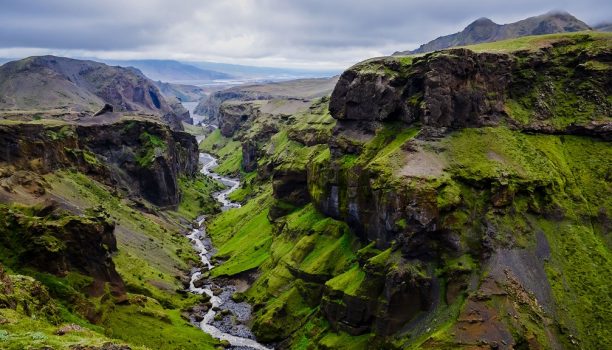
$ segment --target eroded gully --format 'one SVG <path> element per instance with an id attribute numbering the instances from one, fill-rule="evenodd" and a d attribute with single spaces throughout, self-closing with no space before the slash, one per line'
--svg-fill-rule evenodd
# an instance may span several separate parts
<path id="1" fill-rule="evenodd" d="M 189 291 L 198 294 L 207 294 L 210 298 L 210 306 L 198 322 L 198 326 L 205 332 L 218 339 L 228 341 L 234 349 L 252 349 L 265 350 L 270 349 L 257 342 L 247 326 L 242 324 L 250 319 L 251 310 L 250 305 L 243 303 L 238 303 L 231 300 L 231 296 L 236 288 L 231 285 L 220 285 L 207 278 L 201 284 L 201 276 L 215 267 L 210 259 L 214 251 L 210 239 L 206 236 L 205 216 L 196 220 L 194 228 L 187 237 L 190 238 L 202 262 L 202 267 L 196 267 L 192 269 L 189 287 Z M 239 187 L 240 183 L 237 179 L 228 178 L 215 173 L 211 170 L 217 165 L 217 160 L 209 154 L 200 152 L 200 161 L 202 165 L 201 173 L 223 183 L 227 188 L 214 196 L 222 205 L 222 210 L 240 207 L 240 204 L 230 201 L 227 196 Z M 230 311 L 223 317 L 215 317 L 222 309 Z M 198 143 L 202 140 L 198 138 Z"/>

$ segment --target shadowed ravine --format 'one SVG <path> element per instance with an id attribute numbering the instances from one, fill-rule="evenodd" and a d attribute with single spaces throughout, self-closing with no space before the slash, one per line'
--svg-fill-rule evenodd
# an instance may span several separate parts
<path id="1" fill-rule="evenodd" d="M 256 342 L 248 327 L 242 325 L 234 327 L 232 331 L 222 329 L 214 324 L 216 314 L 218 309 L 227 302 L 233 307 L 226 306 L 236 314 L 238 319 L 247 320 L 250 316 L 250 306 L 245 303 L 236 303 L 228 299 L 235 289 L 232 285 L 215 286 L 209 279 L 200 289 L 194 285 L 202 273 L 202 269 L 197 267 L 192 270 L 189 289 L 192 293 L 210 295 L 210 301 L 212 305 L 199 323 L 199 327 L 205 332 L 218 339 L 227 341 L 235 348 L 241 349 L 245 348 L 260 349 L 270 349 Z M 240 204 L 231 201 L 226 197 L 238 188 L 240 184 L 238 180 L 221 176 L 210 171 L 217 165 L 217 160 L 212 156 L 206 153 L 200 153 L 200 159 L 202 166 L 201 173 L 223 183 L 227 188 L 214 196 L 222 205 L 223 210 L 240 207 Z M 204 266 L 211 270 L 215 266 L 209 261 L 213 250 L 210 240 L 206 237 L 205 216 L 196 220 L 195 227 L 187 237 L 191 239 L 194 247 L 198 253 Z M 219 287 L 223 291 L 215 295 L 212 290 Z M 202 141 L 198 137 L 198 142 Z"/>

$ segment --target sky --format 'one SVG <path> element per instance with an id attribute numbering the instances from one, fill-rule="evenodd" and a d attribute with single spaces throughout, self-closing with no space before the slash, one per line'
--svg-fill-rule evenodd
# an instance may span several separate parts
<path id="1" fill-rule="evenodd" d="M 612 21 L 612 0 L 502 0 L 441 1 L 436 0 L 216 0 L 0 0 L 0 57 L 19 58 L 32 55 L 51 54 L 72 57 L 96 57 L 106 59 L 175 59 L 185 61 L 208 61 L 263 66 L 310 69 L 342 69 L 364 59 L 414 48 L 439 36 L 460 31 L 476 18 L 487 17 L 500 24 L 507 23 L 554 10 L 565 10 L 591 25 Z"/>

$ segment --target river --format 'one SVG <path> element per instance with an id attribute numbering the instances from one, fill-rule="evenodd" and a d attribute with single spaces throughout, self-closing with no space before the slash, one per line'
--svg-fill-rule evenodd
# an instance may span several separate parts
<path id="1" fill-rule="evenodd" d="M 206 219 L 203 215 L 195 221 L 194 227 L 187 237 L 192 241 L 194 249 L 198 252 L 203 267 L 194 267 L 191 272 L 189 289 L 192 293 L 209 295 L 211 307 L 206 311 L 198 325 L 203 331 L 218 339 L 228 341 L 234 349 L 247 349 L 268 350 L 269 348 L 257 342 L 250 330 L 244 323 L 249 321 L 251 313 L 251 307 L 247 303 L 231 301 L 231 295 L 235 292 L 236 288 L 230 284 L 218 284 L 213 280 L 205 279 L 203 285 L 195 287 L 202 274 L 215 268 L 210 259 L 214 250 L 210 240 L 207 236 L 205 223 Z M 227 188 L 215 194 L 215 198 L 222 204 L 222 211 L 240 207 L 240 204 L 228 199 L 228 195 L 239 187 L 240 183 L 238 179 L 226 177 L 213 172 L 213 170 L 217 165 L 217 159 L 206 153 L 200 153 L 201 173 L 219 181 Z M 220 319 L 214 316 L 223 309 L 231 312 Z M 205 137 L 201 136 L 197 137 L 198 143 Z M 201 119 L 193 115 L 194 120 Z"/>

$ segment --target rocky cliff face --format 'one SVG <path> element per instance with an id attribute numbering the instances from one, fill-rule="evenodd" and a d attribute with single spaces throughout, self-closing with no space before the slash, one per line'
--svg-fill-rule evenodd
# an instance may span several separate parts
<path id="1" fill-rule="evenodd" d="M 166 207 L 175 207 L 181 198 L 178 186 L 178 175 L 194 175 L 197 170 L 198 154 L 195 137 L 182 132 L 173 131 L 161 123 L 141 120 L 126 120 L 118 123 L 96 125 L 69 125 L 47 126 L 40 124 L 12 124 L 0 126 L 0 139 L 5 148 L 0 157 L 0 161 L 16 169 L 32 170 L 41 173 L 46 173 L 57 169 L 73 167 L 129 194 L 140 196 L 159 206 Z"/>
<path id="2" fill-rule="evenodd" d="M 239 102 L 266 101 L 275 100 L 279 101 L 300 100 L 307 102 L 328 95 L 333 88 L 337 80 L 337 76 L 330 78 L 306 79 L 300 79 L 274 83 L 240 86 L 234 87 L 213 93 L 208 97 L 201 100 L 194 112 L 197 114 L 207 116 L 209 123 L 218 124 L 222 119 L 220 114 L 224 103 Z M 296 111 L 285 110 L 285 114 L 290 114 Z"/>
<path id="3" fill-rule="evenodd" d="M 333 116 L 340 121 L 388 121 L 397 120 L 407 123 L 420 122 L 423 126 L 437 128 L 453 128 L 490 126 L 507 123 L 521 129 L 552 133 L 559 132 L 597 134 L 609 139 L 609 123 L 606 119 L 612 112 L 612 107 L 606 97 L 610 95 L 610 78 L 594 66 L 608 61 L 611 54 L 609 50 L 584 50 L 576 41 L 582 40 L 586 43 L 592 40 L 588 35 L 570 42 L 559 42 L 536 52 L 522 51 L 509 54 L 477 53 L 467 49 L 450 50 L 415 58 L 386 58 L 370 60 L 352 67 L 342 75 L 332 95 L 330 110 Z M 561 101 L 570 97 L 566 95 L 568 90 L 574 91 L 584 105 L 580 109 Z"/>
<path id="4" fill-rule="evenodd" d="M 233 88 L 216 92 L 205 98 L 200 101 L 194 110 L 194 113 L 208 117 L 207 122 L 213 124 L 218 124 L 220 119 L 219 117 L 221 112 L 221 106 L 225 101 L 234 100 L 248 101 L 269 99 L 273 97 L 268 93 L 257 93 L 246 91 L 242 91 L 237 88 Z"/>
<path id="5" fill-rule="evenodd" d="M 117 251 L 116 239 L 114 235 L 114 225 L 102 211 L 85 216 L 74 216 L 63 212 L 53 203 L 48 203 L 31 209 L 31 213 L 5 207 L 0 207 L 0 217 L 4 223 L 0 233 L 2 249 L 10 251 L 7 263 L 11 264 L 13 268 L 29 267 L 54 274 L 64 276 L 70 272 L 77 272 L 89 277 L 93 280 L 87 287 L 88 293 L 93 296 L 103 296 L 107 283 L 114 297 L 123 297 L 126 291 L 123 281 L 115 269 L 111 254 Z"/>
<path id="6" fill-rule="evenodd" d="M 179 121 L 184 122 L 188 124 L 193 124 L 193 120 L 191 116 L 189 111 L 185 108 L 179 99 L 175 97 L 167 97 L 168 102 L 170 107 L 173 111 Z"/>
<path id="7" fill-rule="evenodd" d="M 610 207 L 597 201 L 598 195 L 583 198 L 578 207 L 550 204 L 573 190 L 557 187 L 570 176 L 556 160 L 557 154 L 572 154 L 563 161 L 575 169 L 589 153 L 574 149 L 586 145 L 601 157 L 610 158 L 600 153 L 610 137 L 610 77 L 599 70 L 609 70 L 610 45 L 580 35 L 534 51 L 522 51 L 509 54 L 476 53 L 465 49 L 444 51 L 413 59 L 391 58 L 369 60 L 343 73 L 329 103 L 332 116 L 338 120 L 330 144 L 330 155 L 309 164 L 307 173 L 310 198 L 322 213 L 348 223 L 361 239 L 391 253 L 359 262 L 360 281 L 348 286 L 328 281 L 321 306 L 328 320 L 337 328 L 356 335 L 370 330 L 380 334 L 396 333 L 404 326 L 419 334 L 420 324 L 429 322 L 416 316 L 445 308 L 437 300 L 443 297 L 448 308 L 465 292 L 483 295 L 469 297 L 448 340 L 432 339 L 426 347 L 436 348 L 450 344 L 461 347 L 482 342 L 504 348 L 519 347 L 521 342 L 554 348 L 575 347 L 578 332 L 584 345 L 590 341 L 585 329 L 569 325 L 574 317 L 585 317 L 578 308 L 561 313 L 566 297 L 558 291 L 549 269 L 571 270 L 561 259 L 551 264 L 552 256 L 565 254 L 550 226 L 563 227 L 571 222 L 603 240 L 605 230 L 587 228 L 594 222 L 605 227 Z M 526 326 L 525 313 L 535 314 L 542 324 L 539 335 L 517 330 Z M 576 190 L 589 192 L 593 183 L 583 179 L 574 184 Z M 581 221 L 568 213 L 576 209 L 590 218 Z M 572 337 L 554 330 L 555 326 L 572 328 Z M 504 312 L 515 315 L 516 322 L 500 321 Z M 498 310 L 488 307 L 485 299 L 505 305 Z M 484 283 L 473 283 L 475 274 L 484 278 Z M 579 291 L 579 274 L 571 277 Z M 585 48 L 594 42 L 598 49 Z M 507 305 L 519 302 L 525 307 Z"/>
<path id="8" fill-rule="evenodd" d="M 261 341 L 278 341 L 278 348 L 298 348 L 307 342 L 322 348 L 449 349 L 571 349 L 608 347 L 607 325 L 611 320 L 605 307 L 611 299 L 604 287 L 610 277 L 610 253 L 608 236 L 612 204 L 609 188 L 610 130 L 610 37 L 600 34 L 524 38 L 505 48 L 484 46 L 438 52 L 417 58 L 395 57 L 367 60 L 343 73 L 329 101 L 323 98 L 303 112 L 272 119 L 267 113 L 249 114 L 244 122 L 230 117 L 225 138 L 218 130 L 203 144 L 208 151 L 221 155 L 220 169 L 250 169 L 236 200 L 244 199 L 244 207 L 223 213 L 209 222 L 209 232 L 224 262 L 211 272 L 217 276 L 242 276 L 257 268 L 251 288 L 239 295 L 254 303 L 253 331 Z"/>

